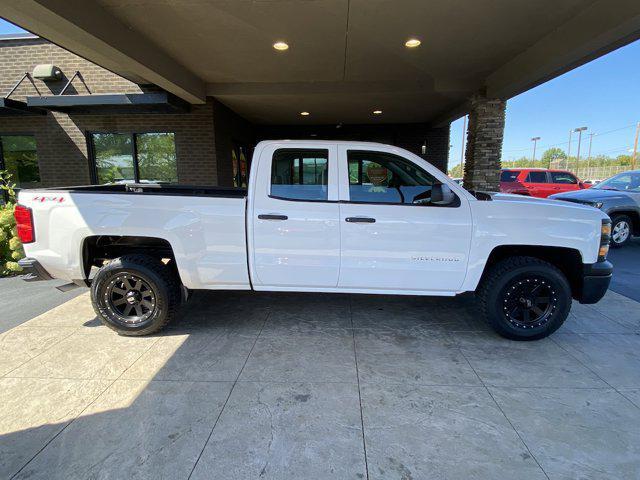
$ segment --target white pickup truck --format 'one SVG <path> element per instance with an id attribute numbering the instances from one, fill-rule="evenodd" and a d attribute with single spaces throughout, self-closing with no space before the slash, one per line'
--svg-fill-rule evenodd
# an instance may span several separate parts
<path id="1" fill-rule="evenodd" d="M 476 291 L 483 316 L 498 333 L 512 339 L 539 339 L 557 330 L 567 317 L 573 298 L 583 303 L 596 303 L 606 292 L 613 270 L 606 258 L 610 236 L 610 220 L 603 212 L 589 206 L 520 196 L 466 191 L 423 159 L 401 148 L 374 143 L 325 141 L 267 141 L 257 144 L 252 162 L 248 190 L 208 187 L 132 184 L 28 190 L 20 192 L 15 214 L 27 257 L 20 262 L 28 279 L 60 278 L 89 287 L 96 312 L 106 325 L 126 336 L 154 333 L 168 323 L 190 290 L 203 289 L 451 296 Z M 99 268 L 90 280 L 91 267 Z"/>

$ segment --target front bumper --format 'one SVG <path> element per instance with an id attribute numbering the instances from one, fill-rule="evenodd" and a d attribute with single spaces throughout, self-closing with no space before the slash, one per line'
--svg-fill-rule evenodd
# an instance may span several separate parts
<path id="1" fill-rule="evenodd" d="M 36 281 L 41 281 L 54 279 L 36 259 L 26 257 L 18 261 L 18 263 L 22 268 L 22 272 L 20 276 L 24 280 L 29 282 Z"/>
<path id="2" fill-rule="evenodd" d="M 583 265 L 582 286 L 580 294 L 576 299 L 583 304 L 590 304 L 597 303 L 605 294 L 609 286 L 612 276 L 613 270 L 613 266 L 609 261 L 605 260 L 592 264 Z"/>

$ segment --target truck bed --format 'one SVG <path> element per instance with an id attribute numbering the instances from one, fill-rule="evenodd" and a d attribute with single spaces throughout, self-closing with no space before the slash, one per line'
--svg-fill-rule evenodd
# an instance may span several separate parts
<path id="1" fill-rule="evenodd" d="M 247 196 L 247 189 L 231 187 L 186 185 L 143 183 L 128 183 L 126 184 L 92 185 L 86 186 L 59 187 L 42 189 L 38 187 L 37 191 L 48 191 L 76 193 L 125 194 L 160 195 L 185 196 L 199 196 L 212 197 L 235 198 L 243 198 Z"/>
<path id="2" fill-rule="evenodd" d="M 27 255 L 36 258 L 53 277 L 75 281 L 85 279 L 88 272 L 84 261 L 85 245 L 104 237 L 131 237 L 154 238 L 166 241 L 171 247 L 182 282 L 188 289 L 250 289 L 248 274 L 245 224 L 246 190 L 220 187 L 147 184 L 116 184 L 108 185 L 22 190 L 19 194 L 19 203 L 32 209 L 32 217 L 35 224 L 35 242 L 25 245 Z"/>

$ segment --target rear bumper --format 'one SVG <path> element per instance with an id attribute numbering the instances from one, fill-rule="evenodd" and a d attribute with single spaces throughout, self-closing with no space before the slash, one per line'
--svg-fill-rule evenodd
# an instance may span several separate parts
<path id="1" fill-rule="evenodd" d="M 24 280 L 29 282 L 36 281 L 40 281 L 49 280 L 53 279 L 53 278 L 36 259 L 30 258 L 24 258 L 18 261 L 18 263 L 22 268 L 22 274 L 19 276 Z"/>
<path id="2" fill-rule="evenodd" d="M 609 286 L 612 277 L 613 269 L 613 265 L 608 261 L 604 260 L 593 264 L 588 264 L 583 266 L 583 273 L 582 286 L 580 294 L 576 300 L 584 304 L 590 304 L 597 303 L 605 294 Z"/>

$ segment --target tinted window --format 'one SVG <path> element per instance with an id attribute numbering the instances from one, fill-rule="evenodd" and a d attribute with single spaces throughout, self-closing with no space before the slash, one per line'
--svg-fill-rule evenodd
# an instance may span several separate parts
<path id="1" fill-rule="evenodd" d="M 0 150 L 1 154 L 0 163 L 0 169 L 6 169 L 11 175 L 11 182 L 16 184 L 17 188 L 34 188 L 40 186 L 40 178 L 35 138 L 28 135 L 4 135 L 0 137 Z"/>
<path id="2" fill-rule="evenodd" d="M 517 178 L 521 171 L 505 170 L 503 172 L 502 170 L 500 181 L 503 182 L 516 182 Z"/>
<path id="3" fill-rule="evenodd" d="M 531 183 L 547 183 L 547 179 L 546 172 L 540 171 L 541 172 L 532 171 L 527 175 L 526 182 Z"/>
<path id="4" fill-rule="evenodd" d="M 328 170 L 328 150 L 285 149 L 275 151 L 272 162 L 271 195 L 282 198 L 301 200 L 327 200 L 328 196 L 327 178 Z"/>
<path id="5" fill-rule="evenodd" d="M 355 202 L 411 204 L 430 204 L 431 186 L 438 182 L 435 178 L 412 163 L 394 155 L 380 152 L 358 151 L 348 151 L 348 163 L 350 200 Z"/>
<path id="6" fill-rule="evenodd" d="M 550 172 L 552 179 L 552 183 L 569 184 L 577 184 L 578 182 L 576 178 L 572 174 L 564 172 Z"/>

